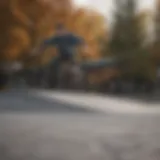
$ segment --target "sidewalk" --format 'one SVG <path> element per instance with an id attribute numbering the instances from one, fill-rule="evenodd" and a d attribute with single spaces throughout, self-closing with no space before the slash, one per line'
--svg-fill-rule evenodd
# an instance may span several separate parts
<path id="1" fill-rule="evenodd" d="M 106 112 L 125 113 L 140 113 L 149 114 L 151 113 L 156 114 L 160 114 L 160 104 L 157 104 L 137 101 L 129 99 L 118 98 L 110 96 L 97 94 L 77 93 L 72 92 L 52 91 L 34 91 L 34 94 L 38 95 L 38 96 L 52 100 L 56 100 L 62 103 L 65 103 L 73 105 L 79 105 L 84 107 L 88 107 L 94 110 L 96 110 Z"/>
<path id="2" fill-rule="evenodd" d="M 111 94 L 111 96 L 120 98 L 132 100 L 137 101 L 144 102 L 144 103 L 159 104 L 160 106 L 160 93 L 158 90 L 157 92 L 151 93 L 123 93 L 115 94 Z"/>

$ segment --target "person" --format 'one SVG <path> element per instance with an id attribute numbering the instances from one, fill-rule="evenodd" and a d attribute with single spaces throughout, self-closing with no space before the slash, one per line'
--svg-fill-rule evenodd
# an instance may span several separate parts
<path id="1" fill-rule="evenodd" d="M 58 54 L 57 60 L 58 64 L 58 81 L 59 87 L 63 87 L 61 86 L 64 85 L 64 75 L 68 73 L 70 73 L 74 75 L 78 73 L 73 72 L 76 71 L 78 71 L 78 69 L 75 70 L 75 66 L 78 67 L 76 60 L 75 61 L 76 48 L 79 46 L 83 47 L 83 49 L 86 53 L 88 50 L 88 48 L 84 41 L 82 37 L 76 35 L 68 31 L 63 24 L 57 24 L 56 27 L 56 31 L 55 35 L 51 38 L 44 41 L 43 45 L 41 47 L 41 51 L 44 51 L 48 45 L 56 47 Z M 74 78 L 74 76 L 71 77 Z"/>

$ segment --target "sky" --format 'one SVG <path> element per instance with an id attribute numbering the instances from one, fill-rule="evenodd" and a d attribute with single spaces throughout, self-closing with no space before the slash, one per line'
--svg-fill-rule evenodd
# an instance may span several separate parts
<path id="1" fill-rule="evenodd" d="M 113 2 L 115 0 L 74 0 L 76 4 L 80 5 L 84 5 L 95 9 L 99 11 L 105 15 L 108 16 L 110 15 L 113 8 L 114 7 Z M 139 2 L 139 8 L 144 9 L 142 8 L 146 9 L 144 8 L 149 9 L 153 9 L 154 5 L 154 1 L 156 0 L 138 0 Z"/>
<path id="2" fill-rule="evenodd" d="M 112 11 L 114 7 L 114 0 L 74 0 L 77 5 L 80 6 L 86 6 L 90 8 L 96 9 L 97 10 L 101 13 L 106 16 L 108 24 L 112 26 L 113 22 L 112 19 L 113 21 Z M 138 6 L 139 10 L 143 10 L 143 9 L 147 10 L 151 10 L 151 11 L 154 9 L 155 3 L 156 0 L 137 0 L 138 2 L 139 8 Z M 148 23 L 148 29 L 149 33 L 152 33 L 153 29 L 153 22 L 152 15 L 154 14 L 151 14 L 151 16 L 148 20 L 147 25 Z M 150 12 L 152 13 L 154 12 Z"/>

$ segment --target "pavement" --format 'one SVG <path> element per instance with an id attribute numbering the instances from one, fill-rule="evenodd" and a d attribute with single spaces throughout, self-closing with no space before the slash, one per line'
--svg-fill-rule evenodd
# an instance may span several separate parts
<path id="1" fill-rule="evenodd" d="M 85 108 L 93 110 L 98 111 L 109 113 L 116 113 L 139 114 L 160 114 L 160 103 L 159 103 L 156 101 L 141 101 L 133 99 L 129 99 L 125 98 L 106 95 L 103 94 L 91 93 L 90 94 L 81 92 L 82 93 L 59 91 L 51 91 L 41 90 L 41 92 L 34 90 L 33 93 L 39 97 L 43 97 L 47 99 L 53 101 L 51 100 L 55 101 L 55 100 L 64 104 L 69 104 L 77 107 L 78 106 L 82 107 L 80 108 Z"/>
<path id="2" fill-rule="evenodd" d="M 79 93 L 56 91 L 28 90 L 14 90 L 10 91 L 6 91 L 0 94 L 0 159 L 5 160 L 85 160 L 160 160 L 160 117 L 158 104 L 153 104 L 153 110 L 150 109 L 152 105 L 141 103 L 134 101 L 128 101 L 116 98 L 100 95 Z"/>

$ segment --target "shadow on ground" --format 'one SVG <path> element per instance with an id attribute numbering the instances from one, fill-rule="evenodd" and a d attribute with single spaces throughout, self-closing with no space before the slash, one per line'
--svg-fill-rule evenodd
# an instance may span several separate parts
<path id="1" fill-rule="evenodd" d="M 38 96 L 32 94 L 26 90 L 13 90 L 9 91 L 4 91 L 0 93 L 0 112 L 11 111 L 28 111 L 35 112 L 39 111 L 54 112 L 69 112 L 88 113 L 92 113 L 95 111 L 85 108 L 81 107 L 80 105 L 78 106 L 67 104 L 61 103 L 56 100 L 49 100 L 42 97 L 38 97 Z"/>

